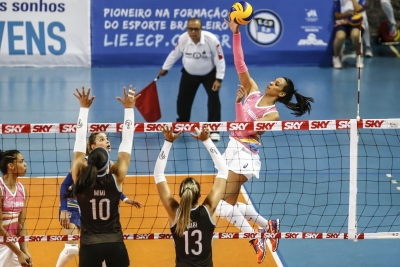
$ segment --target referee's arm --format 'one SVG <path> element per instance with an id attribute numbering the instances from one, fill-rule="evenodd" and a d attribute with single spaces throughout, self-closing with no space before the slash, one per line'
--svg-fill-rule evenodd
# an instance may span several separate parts
<path id="1" fill-rule="evenodd" d="M 166 59 L 157 77 L 160 77 L 166 75 L 178 59 L 182 57 L 183 53 L 182 45 L 183 41 L 182 38 L 182 34 L 181 36 L 178 41 L 178 42 L 175 47 L 169 54 Z"/>
<path id="2" fill-rule="evenodd" d="M 225 71 L 226 67 L 225 60 L 223 52 L 222 47 L 217 38 L 215 37 L 214 41 L 211 47 L 213 48 L 213 62 L 216 67 L 216 79 L 218 79 L 222 81 L 224 79 Z"/>

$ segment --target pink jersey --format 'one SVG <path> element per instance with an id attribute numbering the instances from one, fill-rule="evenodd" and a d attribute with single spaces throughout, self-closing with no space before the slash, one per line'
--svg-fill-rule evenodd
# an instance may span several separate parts
<path id="1" fill-rule="evenodd" d="M 259 119 L 272 112 L 278 112 L 275 105 L 269 106 L 265 106 L 259 107 L 258 104 L 261 99 L 262 99 L 263 95 L 261 92 L 257 91 L 250 94 L 248 96 L 245 100 L 243 106 L 243 110 L 246 121 L 250 122 L 255 121 Z M 261 144 L 259 143 L 260 136 L 257 134 L 250 134 L 246 131 L 232 131 L 230 136 L 238 141 L 248 148 L 252 153 L 258 153 L 259 148 Z"/>
<path id="2" fill-rule="evenodd" d="M 10 236 L 16 236 L 18 231 L 18 218 L 20 214 L 24 207 L 25 193 L 23 185 L 19 182 L 16 183 L 16 190 L 13 194 L 5 184 L 2 178 L 0 176 L 0 186 L 2 193 L 2 216 L 3 222 L 2 224 L 4 228 Z"/>

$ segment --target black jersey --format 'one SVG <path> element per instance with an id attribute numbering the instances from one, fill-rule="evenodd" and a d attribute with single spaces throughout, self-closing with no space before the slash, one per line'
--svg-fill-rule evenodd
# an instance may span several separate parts
<path id="1" fill-rule="evenodd" d="M 176 267 L 190 266 L 199 267 L 213 267 L 212 256 L 212 240 L 215 226 L 206 207 L 204 206 L 199 206 L 191 210 L 191 222 L 188 228 L 181 237 L 175 233 L 176 223 L 170 228 L 174 239 L 176 256 Z"/>
<path id="2" fill-rule="evenodd" d="M 81 194 L 77 195 L 77 199 L 81 214 L 81 236 L 80 240 L 81 244 L 85 245 L 101 243 L 116 242 L 123 242 L 123 238 L 119 215 L 119 204 L 121 193 L 117 186 L 116 179 L 112 174 L 104 174 L 98 176 L 94 187 L 85 189 Z"/>

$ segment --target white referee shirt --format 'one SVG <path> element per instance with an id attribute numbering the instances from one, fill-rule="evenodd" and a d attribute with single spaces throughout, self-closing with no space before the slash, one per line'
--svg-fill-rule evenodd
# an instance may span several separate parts
<path id="1" fill-rule="evenodd" d="M 199 76 L 208 74 L 216 66 L 216 79 L 223 79 L 225 74 L 225 61 L 220 43 L 215 35 L 207 31 L 202 30 L 201 35 L 200 42 L 196 44 L 192 41 L 188 33 L 186 32 L 181 35 L 173 51 L 171 51 L 164 63 L 161 69 L 170 70 L 177 60 L 182 56 L 182 63 L 186 71 L 190 74 Z"/>

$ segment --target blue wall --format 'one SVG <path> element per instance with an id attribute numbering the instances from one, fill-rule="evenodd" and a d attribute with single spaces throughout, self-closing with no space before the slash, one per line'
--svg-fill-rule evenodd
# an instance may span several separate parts
<path id="1" fill-rule="evenodd" d="M 103 0 L 91 1 L 92 63 L 92 67 L 121 66 L 162 65 L 169 52 L 173 49 L 179 35 L 186 31 L 186 20 L 191 17 L 201 17 L 203 24 L 203 29 L 214 33 L 219 37 L 225 56 L 227 64 L 233 64 L 231 31 L 223 21 L 234 2 L 225 0 L 196 2 L 192 1 L 155 0 L 139 1 L 123 0 L 119 1 Z M 242 39 L 246 63 L 250 65 L 287 65 L 330 66 L 332 53 L 333 1 L 310 0 L 306 1 L 289 0 L 271 1 L 255 0 L 251 2 L 255 13 L 252 22 L 246 26 L 241 27 Z"/>

